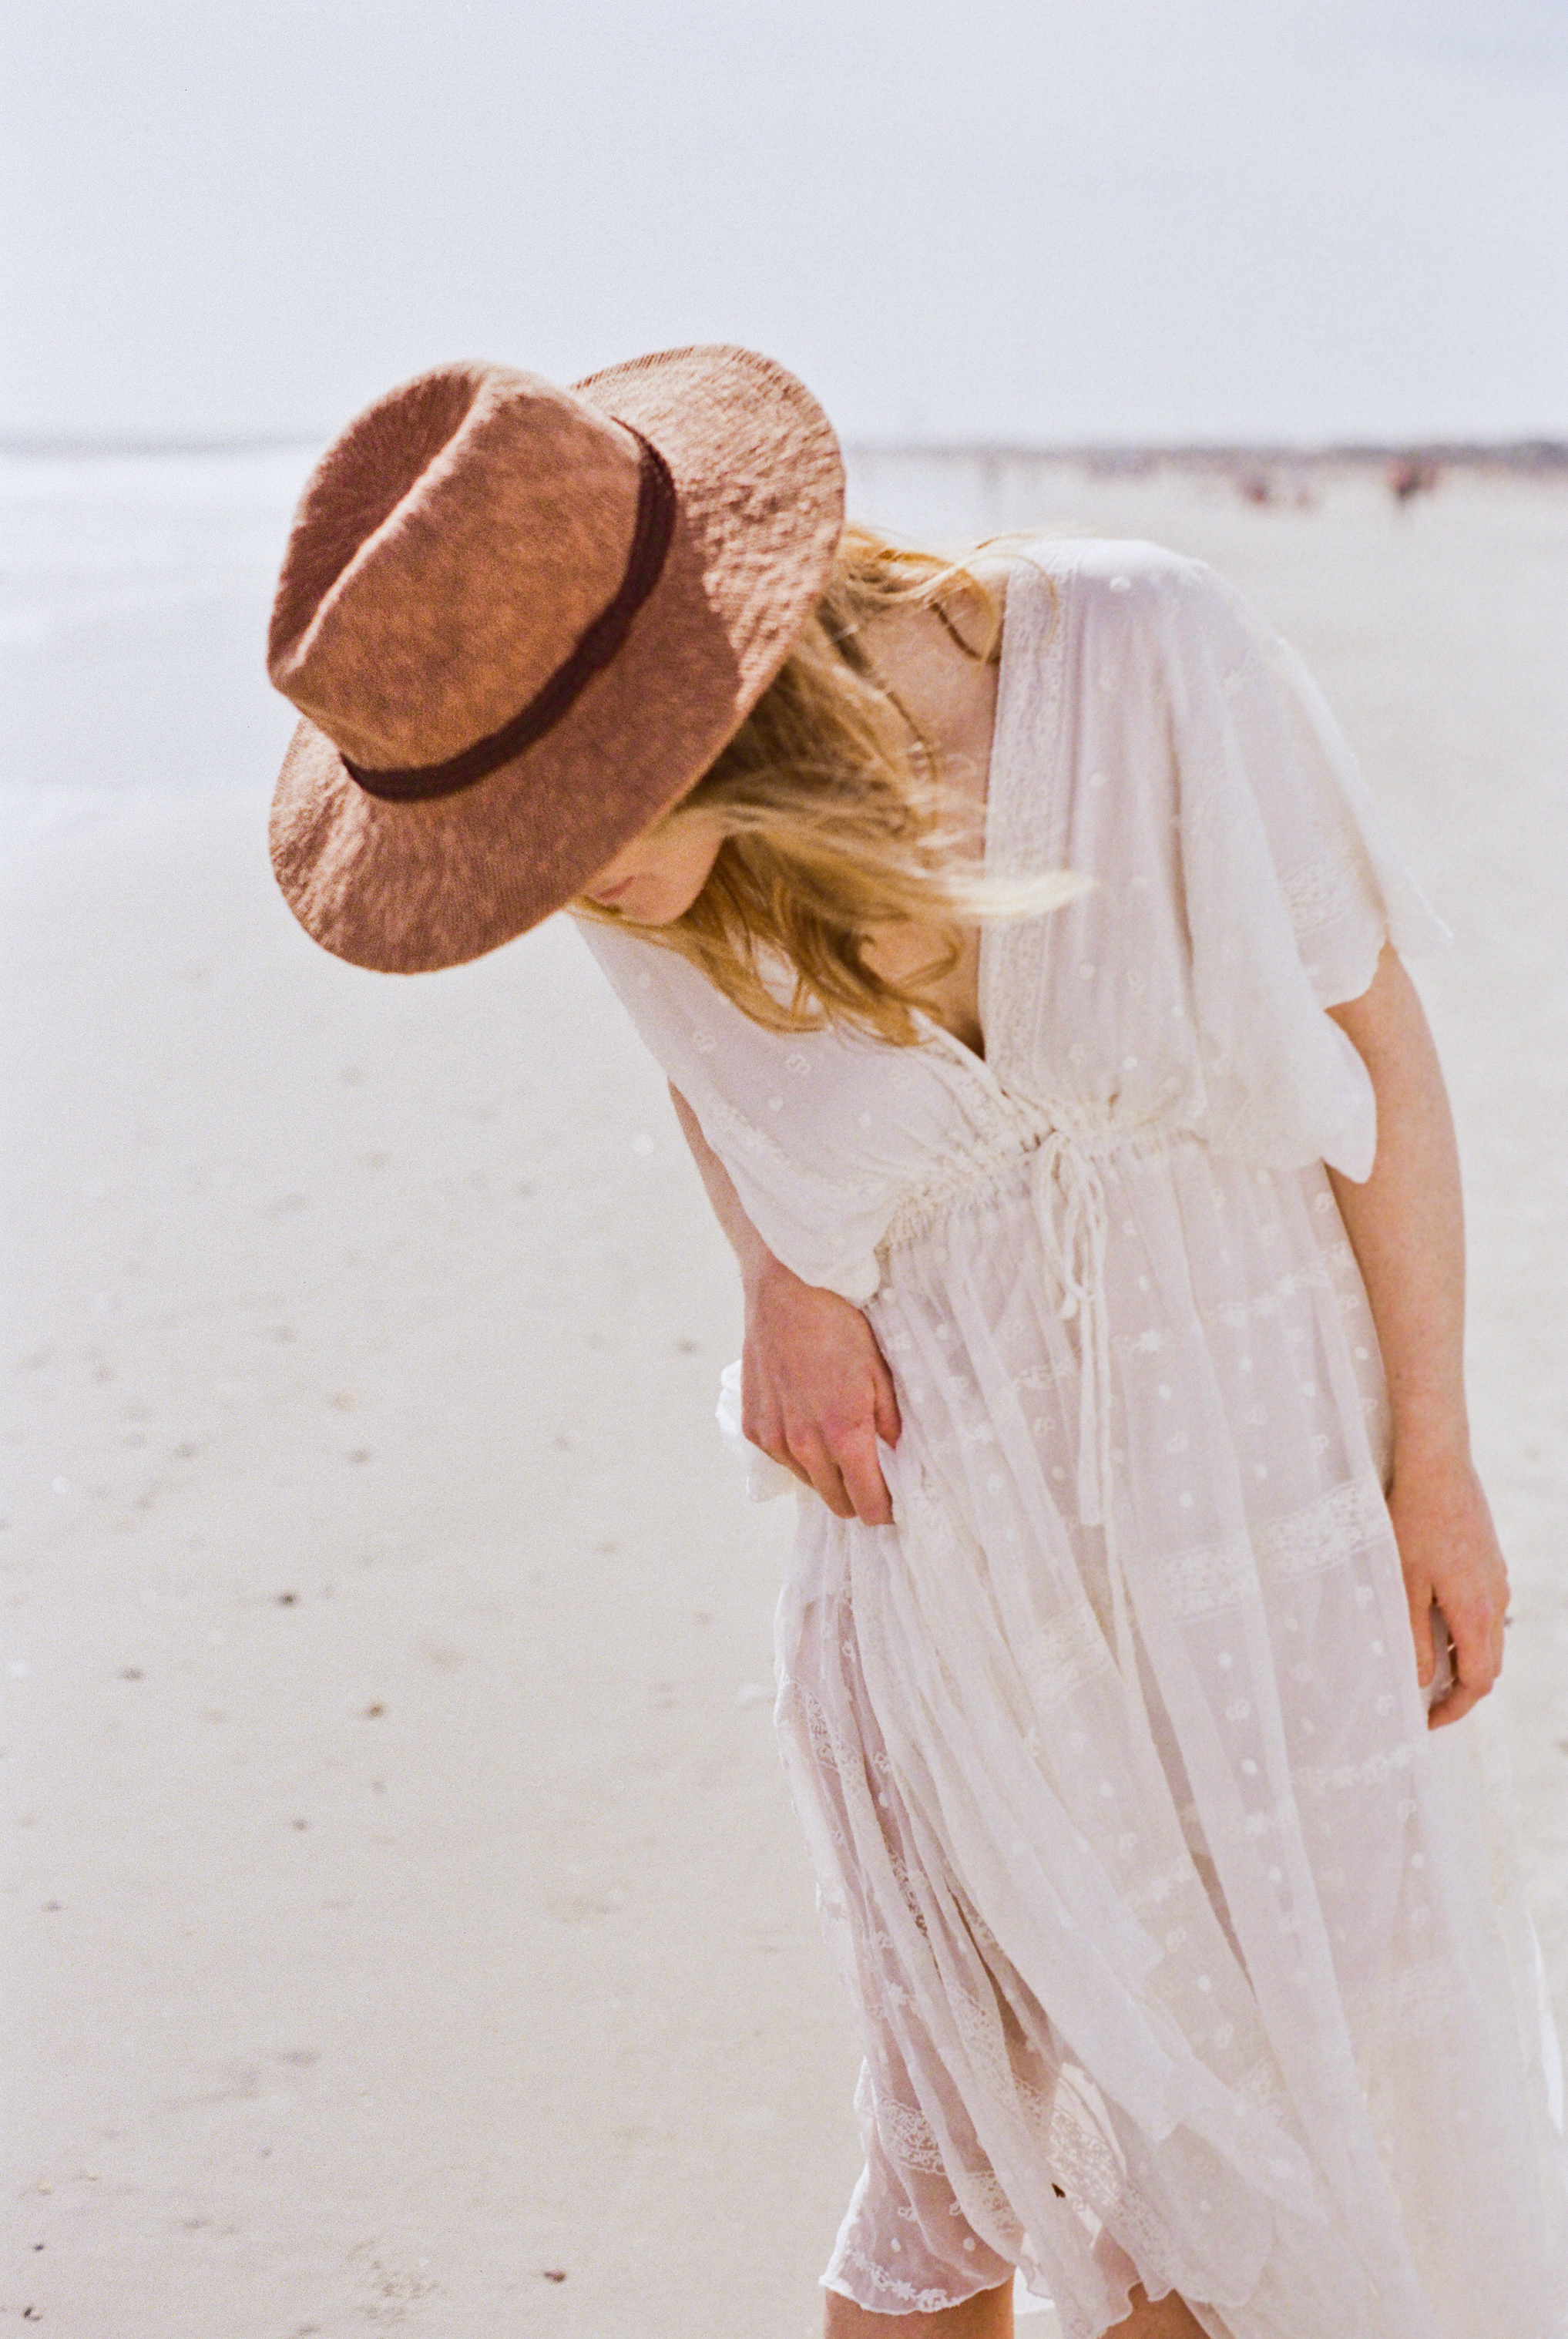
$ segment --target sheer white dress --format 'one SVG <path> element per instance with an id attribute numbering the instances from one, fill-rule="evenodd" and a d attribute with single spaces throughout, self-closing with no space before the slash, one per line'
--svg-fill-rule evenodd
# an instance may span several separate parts
<path id="1" fill-rule="evenodd" d="M 676 955 L 631 934 L 585 924 L 588 943 L 782 1261 L 864 1308 L 895 1377 L 904 1430 L 884 1460 L 896 1525 L 842 1523 L 807 1494 L 777 1623 L 780 1738 L 866 2053 L 859 2103 L 867 2161 L 824 2280 L 872 2311 L 934 2311 L 1020 2273 L 1081 2339 L 1123 2318 L 1131 2284 L 1179 2291 L 1214 2339 L 1559 2339 L 1568 2329 L 1563 2181 L 1533 1937 L 1488 1801 L 1485 1716 L 1428 1734 L 1388 1512 L 1383 1373 L 1364 1290 L 1323 1164 L 1365 1179 L 1375 1155 L 1375 1100 L 1363 1063 L 1323 1008 L 1365 991 L 1386 938 L 1414 952 L 1444 933 L 1388 849 L 1353 761 L 1301 664 L 1207 567 L 1141 544 L 1042 542 L 1010 573 L 985 849 L 991 870 L 1086 872 L 1094 887 L 1047 918 L 987 930 L 980 968 L 984 1061 L 932 1023 L 926 1045 L 902 1050 L 836 1031 L 783 1037 L 756 1027 Z"/>

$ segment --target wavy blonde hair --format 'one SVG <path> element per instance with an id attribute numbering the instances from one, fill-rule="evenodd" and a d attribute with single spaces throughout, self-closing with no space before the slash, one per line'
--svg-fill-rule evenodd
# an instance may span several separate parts
<path id="1" fill-rule="evenodd" d="M 941 979 L 959 960 L 965 924 L 1044 913 L 1081 890 L 1082 881 L 1063 873 L 1012 883 L 987 877 L 971 827 L 954 822 L 933 746 L 876 670 L 863 637 L 874 622 L 897 611 L 927 610 L 971 658 L 998 663 L 1003 615 L 1001 595 L 966 562 L 895 545 L 864 526 L 846 528 L 827 586 L 777 676 L 715 761 L 660 825 L 701 814 L 717 819 L 725 837 L 704 890 L 678 921 L 647 927 L 584 900 L 573 904 L 580 914 L 622 926 L 686 958 L 753 1020 L 774 1031 L 808 1031 L 836 1021 L 902 1046 L 925 1038 L 918 1019 L 931 1008 L 919 985 Z M 867 962 L 864 948 L 876 927 L 904 923 L 932 929 L 942 940 L 932 962 L 906 982 L 890 980 Z M 949 610 L 956 602 L 970 628 L 980 612 L 979 639 L 971 639 Z"/>

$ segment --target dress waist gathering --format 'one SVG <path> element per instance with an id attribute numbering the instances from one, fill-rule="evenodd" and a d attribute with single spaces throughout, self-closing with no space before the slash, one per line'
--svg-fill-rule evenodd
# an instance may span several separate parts
<path id="1" fill-rule="evenodd" d="M 1029 1202 L 1048 1273 L 1060 1294 L 1059 1315 L 1078 1327 L 1080 1370 L 1076 1496 L 1080 1524 L 1101 1528 L 1109 1578 L 1119 1668 L 1129 1691 L 1137 1691 L 1137 1673 L 1129 1599 L 1113 1523 L 1110 1336 L 1106 1273 L 1109 1218 L 1100 1163 L 1112 1155 L 1164 1152 L 1174 1132 L 1153 1116 L 1132 1120 L 1106 1107 L 1077 1107 L 1064 1113 L 1018 1097 L 1001 1095 L 998 1125 L 971 1149 L 942 1160 L 900 1197 L 879 1248 L 879 1259 L 887 1267 L 901 1248 L 932 1233 L 955 1209 L 983 1201 L 1018 1172 L 1027 1177 Z"/>

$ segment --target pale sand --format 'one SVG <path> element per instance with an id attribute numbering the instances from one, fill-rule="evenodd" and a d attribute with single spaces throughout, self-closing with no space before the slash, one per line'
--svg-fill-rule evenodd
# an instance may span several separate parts
<path id="1" fill-rule="evenodd" d="M 848 2101 L 855 2058 L 770 1739 L 770 1613 L 791 1507 L 750 1510 L 715 1444 L 714 1387 L 738 1339 L 734 1281 L 661 1092 L 574 935 L 554 927 L 475 969 L 408 984 L 350 972 L 304 942 L 270 888 L 258 801 L 123 816 L 14 851 L 6 881 L 15 1502 L 6 1538 L 5 1813 L 11 1833 L 2 2312 L 74 2339 L 338 2339 L 366 2327 L 468 2339 L 804 2339 L 818 2316 L 814 2283 L 859 2159 Z M 1460 940 L 1422 974 L 1459 1107 L 1472 1196 L 1474 1414 L 1518 1587 L 1503 1709 L 1516 1761 L 1533 1900 L 1561 2005 L 1568 2005 L 1568 1610 L 1561 1558 L 1568 1502 L 1568 1002 L 1563 628 L 1568 497 L 1556 489 L 1462 480 L 1399 517 L 1366 481 L 1342 484 L 1317 512 L 1254 511 L 1204 484 L 1070 480 L 1062 511 L 1206 553 L 1257 597 L 1305 651 L 1366 756 L 1396 834 Z"/>

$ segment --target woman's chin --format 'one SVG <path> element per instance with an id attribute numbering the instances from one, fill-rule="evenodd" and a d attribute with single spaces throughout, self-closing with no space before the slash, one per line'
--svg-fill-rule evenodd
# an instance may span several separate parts
<path id="1" fill-rule="evenodd" d="M 635 888 L 621 896 L 614 905 L 624 919 L 632 923 L 649 928 L 659 928 L 673 924 L 683 915 L 689 903 L 672 900 L 667 892 L 650 891 L 644 893 Z"/>

